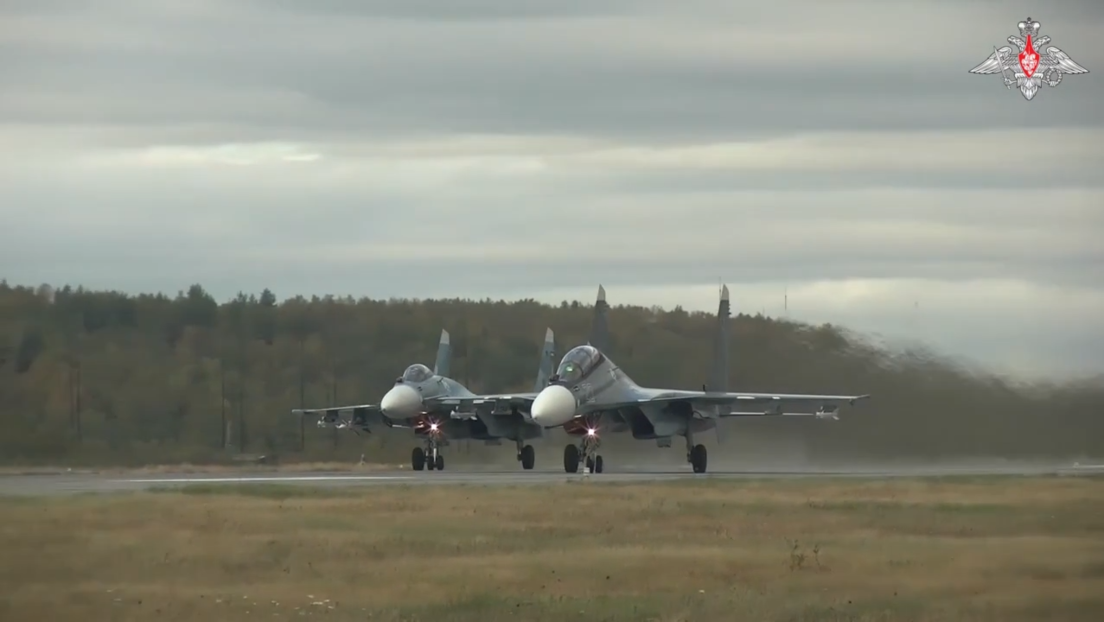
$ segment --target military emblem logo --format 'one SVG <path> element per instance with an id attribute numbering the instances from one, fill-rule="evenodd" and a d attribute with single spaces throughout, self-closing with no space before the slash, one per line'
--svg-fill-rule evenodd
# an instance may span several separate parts
<path id="1" fill-rule="evenodd" d="M 1048 45 L 1051 40 L 1049 36 L 1038 36 L 1040 23 L 1029 18 L 1018 24 L 1020 36 L 1012 35 L 1006 39 L 1012 45 L 994 49 L 993 53 L 982 63 L 969 71 L 974 74 L 986 75 L 1000 73 L 1007 89 L 1017 87 L 1026 100 L 1032 100 L 1044 83 L 1053 88 L 1061 83 L 1063 74 L 1085 74 L 1089 71 L 1073 61 L 1068 54 L 1056 47 Z"/>

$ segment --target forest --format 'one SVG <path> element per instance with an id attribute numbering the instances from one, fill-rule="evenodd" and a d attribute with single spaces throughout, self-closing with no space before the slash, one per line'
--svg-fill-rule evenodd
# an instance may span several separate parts
<path id="1" fill-rule="evenodd" d="M 530 300 L 379 300 L 345 297 L 279 298 L 267 288 L 220 304 L 198 283 L 175 296 L 92 291 L 80 287 L 22 286 L 0 283 L 0 462 L 7 464 L 106 465 L 221 462 L 242 454 L 261 454 L 287 461 L 371 460 L 404 462 L 413 443 L 409 431 L 387 430 L 365 437 L 306 425 L 289 412 L 293 407 L 375 403 L 410 362 L 432 364 L 441 328 L 449 330 L 453 346 L 452 376 L 475 391 L 531 390 L 546 326 L 554 329 L 558 353 L 586 340 L 594 305 L 575 301 L 549 305 Z M 812 460 L 1058 459 L 1104 456 L 1104 378 L 1065 383 L 1016 381 L 968 366 L 919 346 L 886 346 L 877 338 L 830 325 L 814 326 L 758 315 L 738 314 L 732 318 L 730 389 L 756 391 L 871 393 L 873 399 L 844 413 L 837 423 L 801 419 L 741 421 L 732 425 L 739 437 L 757 442 L 782 439 L 800 442 Z M 715 319 L 713 314 L 616 305 L 609 312 L 612 357 L 641 385 L 698 389 L 707 377 Z M 471 460 L 511 453 L 508 449 L 480 445 L 463 448 Z"/>

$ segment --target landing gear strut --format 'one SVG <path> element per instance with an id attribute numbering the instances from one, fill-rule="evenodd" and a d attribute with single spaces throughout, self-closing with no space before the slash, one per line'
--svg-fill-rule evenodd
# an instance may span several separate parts
<path id="1" fill-rule="evenodd" d="M 583 436 L 579 446 L 572 444 L 565 446 L 564 453 L 564 468 L 567 473 L 577 473 L 582 458 L 586 469 L 592 473 L 603 473 L 603 457 L 597 453 L 600 443 L 599 436 L 589 433 Z"/>
<path id="2" fill-rule="evenodd" d="M 413 470 L 420 471 L 428 467 L 428 470 L 444 470 L 445 466 L 443 455 L 440 452 L 440 443 L 432 436 L 428 436 L 425 442 L 425 448 L 417 447 L 412 450 L 412 466 Z"/>
<path id="3" fill-rule="evenodd" d="M 701 444 L 693 445 L 693 439 L 691 434 L 687 433 L 686 437 L 687 451 L 687 460 L 692 465 L 693 473 L 705 473 L 707 465 L 707 451 L 705 446 Z"/>
<path id="4" fill-rule="evenodd" d="M 517 459 L 521 462 L 523 470 L 530 470 L 534 468 L 535 462 L 535 451 L 533 446 L 524 444 L 522 440 L 517 440 L 518 452 Z"/>

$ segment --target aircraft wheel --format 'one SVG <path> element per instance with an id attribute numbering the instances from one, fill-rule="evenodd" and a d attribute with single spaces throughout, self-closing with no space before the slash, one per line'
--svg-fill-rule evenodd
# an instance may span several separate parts
<path id="1" fill-rule="evenodd" d="M 411 461 L 413 470 L 418 471 L 422 471 L 426 465 L 426 458 L 424 450 L 419 447 L 413 448 Z"/>
<path id="2" fill-rule="evenodd" d="M 522 448 L 521 455 L 521 462 L 524 470 L 530 470 L 534 468 L 535 462 L 535 449 L 530 445 L 526 445 Z"/>
<path id="3" fill-rule="evenodd" d="M 563 458 L 564 468 L 566 473 L 576 473 L 578 470 L 580 458 L 578 447 L 573 444 L 570 444 L 565 446 Z"/>
<path id="4" fill-rule="evenodd" d="M 704 445 L 699 444 L 692 447 L 690 458 L 694 473 L 705 473 L 707 466 L 707 451 Z"/>
<path id="5" fill-rule="evenodd" d="M 444 470 L 445 466 L 444 459 L 442 454 L 438 454 L 435 459 L 434 465 L 437 471 Z"/>
<path id="6" fill-rule="evenodd" d="M 594 457 L 594 464 L 593 473 L 603 473 L 603 459 L 601 455 Z"/>

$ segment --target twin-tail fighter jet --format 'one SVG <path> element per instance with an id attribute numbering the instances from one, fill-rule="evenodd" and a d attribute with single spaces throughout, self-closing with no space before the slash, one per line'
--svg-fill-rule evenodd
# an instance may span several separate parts
<path id="1" fill-rule="evenodd" d="M 532 469 L 535 463 L 535 450 L 526 441 L 543 436 L 543 428 L 533 423 L 527 412 L 538 392 L 546 386 L 552 370 L 554 351 L 554 333 L 548 328 L 541 353 L 533 393 L 481 395 L 473 393 L 458 381 L 448 377 L 451 349 L 448 331 L 442 330 L 435 367 L 432 371 L 423 364 L 411 364 L 378 403 L 313 409 L 294 409 L 293 414 L 304 416 L 318 416 L 318 427 L 335 427 L 370 433 L 373 426 L 382 426 L 412 429 L 416 437 L 423 439 L 423 446 L 412 449 L 411 463 L 414 470 L 444 470 L 444 458 L 440 450 L 451 440 L 473 439 L 498 444 L 503 439 L 514 440 L 517 446 L 517 457 L 524 470 Z"/>
<path id="2" fill-rule="evenodd" d="M 724 286 L 721 293 L 711 380 L 698 391 L 647 388 L 637 385 L 605 352 L 605 320 L 598 321 L 606 307 L 604 289 L 599 287 L 599 301 L 590 343 L 575 347 L 564 355 L 555 374 L 534 400 L 529 411 L 532 421 L 545 428 L 563 427 L 569 435 L 581 439 L 565 447 L 563 457 L 565 472 L 578 472 L 581 457 L 588 472 L 603 472 L 603 457 L 599 455 L 600 433 L 630 432 L 636 440 L 654 439 L 659 447 L 670 447 L 672 436 L 682 436 L 686 439 L 687 459 L 695 473 L 706 473 L 707 453 L 705 446 L 694 442 L 695 435 L 713 429 L 720 435 L 719 419 L 730 417 L 799 415 L 836 419 L 840 403 L 854 404 L 870 395 L 828 395 L 728 392 L 728 345 L 730 308 L 728 288 Z"/>

